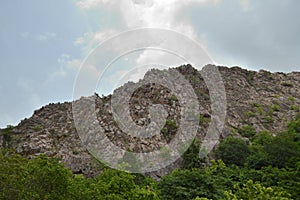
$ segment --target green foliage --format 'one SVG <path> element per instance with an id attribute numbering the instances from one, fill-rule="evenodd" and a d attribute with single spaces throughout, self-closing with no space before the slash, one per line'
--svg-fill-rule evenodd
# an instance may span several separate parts
<path id="1" fill-rule="evenodd" d="M 74 155 L 78 155 L 79 154 L 78 150 L 75 149 L 72 151 Z"/>
<path id="2" fill-rule="evenodd" d="M 69 169 L 58 163 L 55 159 L 49 158 L 43 155 L 37 157 L 30 160 L 12 152 L 13 151 L 2 150 L 0 154 L 0 199 L 6 199 L 10 200 L 21 199 L 54 199 L 52 200 L 67 199 L 73 200 L 80 199 L 90 200 L 115 199 L 134 199 L 159 200 L 154 181 L 150 181 L 146 177 L 143 182 L 138 185 L 135 182 L 136 176 L 128 173 L 110 169 L 106 169 L 98 176 L 94 178 L 87 178 L 81 175 L 72 175 Z"/>
<path id="3" fill-rule="evenodd" d="M 201 169 L 195 169 L 191 170 L 174 170 L 171 174 L 164 176 L 158 184 L 159 188 L 161 191 L 161 199 L 168 200 L 176 200 L 189 199 L 193 199 L 197 197 L 204 197 L 214 199 L 218 199 L 222 196 L 222 192 L 224 189 L 222 185 L 218 183 L 218 179 L 210 175 Z"/>
<path id="4" fill-rule="evenodd" d="M 172 135 L 175 133 L 176 133 L 178 127 L 176 123 L 172 120 L 171 119 L 167 119 L 165 125 L 162 129 L 161 131 L 168 140 L 172 139 Z"/>
<path id="5" fill-rule="evenodd" d="M 256 134 L 256 133 L 255 129 L 251 126 L 244 126 L 239 128 L 238 127 L 238 132 L 241 136 L 245 137 L 250 138 L 254 137 Z"/>
<path id="6" fill-rule="evenodd" d="M 263 73 L 266 78 L 270 80 L 274 80 L 273 76 L 272 78 L 272 73 L 268 71 L 263 70 Z"/>
<path id="7" fill-rule="evenodd" d="M 248 111 L 244 114 L 248 117 L 254 117 L 255 115 L 256 114 L 251 111 Z"/>
<path id="8" fill-rule="evenodd" d="M 253 140 L 253 145 L 259 145 L 263 146 L 270 143 L 273 137 L 272 136 L 269 132 L 265 131 L 261 131 L 260 133 L 256 134 Z"/>
<path id="9" fill-rule="evenodd" d="M 0 199 L 66 199 L 66 192 L 68 184 L 68 180 L 71 175 L 71 172 L 61 164 L 58 164 L 56 160 L 47 158 L 44 156 L 39 156 L 33 159 L 29 160 L 22 157 L 10 151 L 2 151 L 0 154 L 0 177 L 1 181 L 0 194 Z"/>
<path id="10" fill-rule="evenodd" d="M 281 168 L 284 167 L 291 167 L 295 166 L 296 162 L 300 161 L 300 149 L 299 142 L 295 141 L 297 135 L 286 133 L 282 133 L 275 137 L 274 137 L 270 143 L 264 146 L 264 151 L 268 154 L 268 158 L 271 165 L 274 166 Z"/>
<path id="11" fill-rule="evenodd" d="M 123 168 L 124 171 L 132 171 L 136 172 L 140 171 L 141 166 L 141 162 L 138 160 L 137 159 L 131 152 L 127 151 L 126 151 L 123 157 L 119 162 L 119 163 Z M 135 163 L 134 164 L 134 165 L 131 164 Z"/>
<path id="12" fill-rule="evenodd" d="M 300 113 L 299 113 L 295 116 L 295 120 L 292 121 L 288 123 L 288 132 L 292 134 L 300 133 Z"/>
<path id="13" fill-rule="evenodd" d="M 265 186 L 274 186 L 282 188 L 292 195 L 293 198 L 296 199 L 299 197 L 300 193 L 300 172 L 292 168 L 289 169 L 283 168 L 280 169 L 276 167 L 267 166 L 269 167 L 265 167 L 260 170 L 256 170 L 252 175 L 250 172 L 248 176 L 253 176 L 250 178 L 257 179 L 254 181 L 258 181 Z"/>
<path id="14" fill-rule="evenodd" d="M 183 160 L 183 167 L 186 169 L 199 168 L 201 165 L 201 161 L 199 157 L 200 144 L 199 140 L 195 139 L 191 144 L 189 148 L 187 150 L 182 156 Z"/>
<path id="15" fill-rule="evenodd" d="M 268 155 L 263 149 L 263 147 L 259 146 L 252 146 L 251 149 L 251 155 L 247 158 L 247 162 L 246 162 L 248 167 L 254 169 L 260 169 L 265 166 L 268 166 L 270 163 Z"/>
<path id="16" fill-rule="evenodd" d="M 174 101 L 178 101 L 178 100 L 176 96 L 177 95 L 173 95 L 169 97 L 169 100 Z"/>
<path id="17" fill-rule="evenodd" d="M 193 200 L 208 200 L 210 199 L 206 198 L 200 197 L 202 198 L 197 197 Z"/>
<path id="18" fill-rule="evenodd" d="M 290 109 L 298 112 L 300 111 L 300 107 L 296 105 L 292 105 L 291 104 Z"/>
<path id="19" fill-rule="evenodd" d="M 265 114 L 264 113 L 264 111 L 262 107 L 257 107 L 257 112 L 261 115 Z"/>
<path id="20" fill-rule="evenodd" d="M 257 111 L 260 115 L 263 115 L 264 113 L 264 111 L 261 104 L 257 103 L 253 103 L 253 106 L 256 107 Z"/>
<path id="21" fill-rule="evenodd" d="M 199 117 L 199 125 L 201 125 L 199 126 L 206 125 L 212 120 L 210 118 L 204 115 L 200 114 Z"/>
<path id="22" fill-rule="evenodd" d="M 277 104 L 275 104 L 271 106 L 270 109 L 277 112 L 280 111 L 280 106 Z"/>
<path id="23" fill-rule="evenodd" d="M 268 123 L 273 123 L 274 121 L 274 119 L 270 116 L 265 116 L 264 118 L 267 122 Z"/>
<path id="24" fill-rule="evenodd" d="M 33 129 L 35 131 L 41 131 L 43 129 L 41 125 L 37 124 Z"/>
<path id="25" fill-rule="evenodd" d="M 5 147 L 9 147 L 9 143 L 11 142 L 12 138 L 12 131 L 14 127 L 10 125 L 8 125 L 7 128 L 6 128 L 2 130 L 3 138 L 3 144 L 1 144 Z"/>
<path id="26" fill-rule="evenodd" d="M 68 184 L 68 180 L 71 175 L 71 172 L 61 164 L 58 163 L 57 160 L 51 159 L 43 155 L 42 155 L 30 160 L 29 160 L 28 164 L 27 173 L 31 175 L 27 179 L 27 186 L 26 190 L 31 192 L 35 196 L 39 199 L 65 199 L 66 191 Z"/>
<path id="27" fill-rule="evenodd" d="M 97 177 L 89 178 L 73 173 L 55 159 L 42 155 L 29 159 L 17 154 L 12 149 L 1 149 L 0 154 L 0 199 L 16 200 L 21 199 L 56 199 L 77 200 L 81 199 L 90 200 L 130 199 L 135 200 L 143 199 L 147 200 L 170 199 L 226 199 L 298 199 L 300 195 L 300 116 L 299 113 L 293 121 L 289 122 L 286 131 L 277 134 L 264 131 L 256 134 L 253 128 L 249 126 L 241 127 L 237 129 L 240 134 L 251 138 L 251 145 L 241 139 L 229 137 L 221 141 L 215 152 L 215 157 L 223 160 L 211 160 L 210 166 L 202 167 L 198 158 L 199 150 L 199 141 L 195 140 L 183 155 L 184 169 L 177 169 L 167 175 L 162 177 L 160 181 L 156 182 L 151 178 L 140 174 L 132 174 L 111 169 L 104 169 Z M 124 162 L 137 163 L 136 166 L 126 166 L 129 167 L 139 167 L 138 162 L 131 159 L 130 155 L 125 155 Z M 175 123 L 170 120 L 165 126 L 171 130 L 177 127 Z M 8 127 L 3 133 L 11 136 L 13 127 Z M 166 157 L 170 150 L 165 147 Z"/>
<path id="28" fill-rule="evenodd" d="M 293 84 L 289 82 L 284 82 L 280 85 L 287 87 L 293 87 Z"/>
<path id="29" fill-rule="evenodd" d="M 140 199 L 153 200 L 159 200 L 158 196 L 156 192 L 156 187 L 152 185 L 155 182 L 145 179 L 140 185 L 136 185 L 135 181 L 136 177 L 135 175 L 120 171 L 109 169 L 105 169 L 100 175 L 92 179 L 89 179 L 82 176 L 78 176 L 70 180 L 72 183 L 69 189 L 70 199 L 100 199 L 98 200 L 107 199 L 131 199 L 136 200 Z M 83 188 L 78 188 L 81 186 Z"/>
<path id="30" fill-rule="evenodd" d="M 250 150 L 248 144 L 244 141 L 240 139 L 236 138 L 228 137 L 220 143 L 218 147 L 215 152 L 215 155 L 217 159 L 221 159 L 223 160 L 225 164 L 230 165 L 234 164 L 239 166 L 243 166 L 246 161 L 246 160 L 250 153 Z"/>
<path id="31" fill-rule="evenodd" d="M 261 104 L 255 102 L 254 101 L 253 106 L 257 108 L 258 107 L 262 107 Z"/>
<path id="32" fill-rule="evenodd" d="M 287 200 L 291 199 L 291 195 L 282 189 L 279 188 L 265 187 L 258 183 L 253 183 L 253 181 L 249 180 L 241 187 L 237 185 L 235 186 L 235 190 L 234 192 L 230 191 L 226 191 L 224 194 L 225 196 L 224 200 L 236 200 L 240 199 L 257 200 Z"/>
<path id="33" fill-rule="evenodd" d="M 247 78 L 248 83 L 251 85 L 253 85 L 253 81 L 254 79 L 255 73 L 251 72 L 248 72 L 247 75 L 246 80 Z"/>
<path id="34" fill-rule="evenodd" d="M 165 123 L 166 127 L 168 127 L 170 129 L 174 129 L 178 128 L 178 127 L 174 121 L 169 119 L 165 121 L 167 122 Z"/>
<path id="35" fill-rule="evenodd" d="M 26 176 L 24 178 L 24 175 L 26 175 L 26 171 L 27 159 L 23 158 L 22 156 L 13 154 L 14 153 L 9 150 L 4 149 L 0 153 L 0 199 L 14 200 L 15 199 L 21 199 L 25 196 L 21 194 L 24 192 L 25 194 Z"/>
<path id="36" fill-rule="evenodd" d="M 272 166 L 281 168 L 286 167 L 294 167 L 300 160 L 300 145 L 299 140 L 300 138 L 297 132 L 297 128 L 299 128 L 300 122 L 296 120 L 289 123 L 288 127 L 288 131 L 277 134 L 277 136 L 273 136 L 267 132 L 262 132 L 256 135 L 253 140 L 251 147 L 250 146 L 251 154 L 247 159 L 248 166 L 255 169 L 259 169 L 265 166 L 271 165 Z"/>
<path id="37" fill-rule="evenodd" d="M 290 96 L 288 97 L 289 101 L 294 102 L 295 100 L 296 99 L 292 96 Z"/>

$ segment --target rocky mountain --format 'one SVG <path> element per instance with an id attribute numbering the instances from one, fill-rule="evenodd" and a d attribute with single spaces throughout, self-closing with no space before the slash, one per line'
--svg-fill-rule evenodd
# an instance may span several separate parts
<path id="1" fill-rule="evenodd" d="M 283 73 L 279 72 L 273 73 L 263 70 L 257 71 L 250 71 L 237 67 L 230 68 L 218 66 L 225 87 L 227 106 L 227 113 L 220 139 L 224 138 L 231 134 L 237 137 L 243 137 L 246 141 L 250 134 L 257 134 L 265 130 L 275 134 L 286 128 L 286 123 L 291 120 L 300 110 L 300 72 Z M 99 173 L 102 165 L 86 150 L 79 137 L 73 120 L 72 103 L 66 102 L 47 105 L 35 111 L 31 118 L 22 120 L 17 126 L 1 130 L 0 135 L 0 148 L 13 148 L 22 155 L 30 157 L 42 154 L 58 158 L 75 173 L 81 173 L 87 176 L 93 176 Z M 133 121 L 140 126 L 150 124 L 149 109 L 150 104 L 161 104 L 167 112 L 167 121 L 159 135 L 142 139 L 128 135 L 121 130 L 113 117 L 110 106 L 112 95 L 99 97 L 96 93 L 90 97 L 83 97 L 94 101 L 99 125 L 104 129 L 107 137 L 115 144 L 123 149 L 138 152 L 146 152 L 158 149 L 171 140 L 176 133 L 179 122 L 181 107 L 177 97 L 167 88 L 159 84 L 148 84 L 136 89 L 129 101 L 130 114 Z M 190 65 L 186 65 L 175 68 L 191 83 L 199 102 L 199 124 L 197 136 L 200 140 L 204 138 L 211 119 L 211 108 L 210 93 L 200 72 Z M 171 168 L 180 167 L 181 162 L 179 160 L 166 169 L 156 173 L 157 176 L 167 173 Z M 131 87 L 136 83 L 128 83 L 121 87 Z"/>

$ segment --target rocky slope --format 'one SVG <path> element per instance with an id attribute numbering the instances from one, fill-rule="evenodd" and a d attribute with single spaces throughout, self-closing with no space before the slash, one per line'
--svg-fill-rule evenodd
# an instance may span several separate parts
<path id="1" fill-rule="evenodd" d="M 240 129 L 244 127 L 253 127 L 257 133 L 264 130 L 275 133 L 285 129 L 287 121 L 291 120 L 299 112 L 300 100 L 300 72 L 282 73 L 272 73 L 262 70 L 258 72 L 250 71 L 237 67 L 230 68 L 218 66 L 221 75 L 225 86 L 227 103 L 227 114 L 224 128 L 221 134 L 221 139 L 231 134 L 241 137 Z M 0 148 L 15 148 L 17 152 L 26 156 L 34 156 L 43 153 L 58 158 L 75 173 L 81 173 L 92 177 L 100 172 L 101 164 L 89 154 L 82 144 L 74 125 L 71 102 L 49 104 L 34 112 L 33 116 L 20 122 L 17 126 L 0 132 Z M 111 96 L 100 97 L 96 94 L 91 97 L 95 102 L 98 122 L 104 129 L 107 136 L 113 143 L 126 150 L 137 152 L 148 152 L 159 148 L 170 141 L 176 132 L 179 121 L 181 108 L 175 94 L 167 88 L 158 84 L 148 84 L 136 90 L 130 100 L 130 115 L 137 125 L 143 126 L 149 124 L 149 104 L 161 104 L 168 113 L 168 120 L 175 123 L 173 128 L 170 124 L 166 124 L 159 135 L 144 139 L 128 136 L 118 127 L 110 109 Z M 211 112 L 209 91 L 200 73 L 189 65 L 175 68 L 187 78 L 193 87 L 199 101 L 199 127 L 197 133 L 198 138 L 203 138 L 209 125 Z M 180 167 L 180 160 L 170 167 L 168 168 Z M 161 174 L 167 173 L 168 169 L 156 173 Z M 122 87 L 130 87 L 131 82 Z"/>

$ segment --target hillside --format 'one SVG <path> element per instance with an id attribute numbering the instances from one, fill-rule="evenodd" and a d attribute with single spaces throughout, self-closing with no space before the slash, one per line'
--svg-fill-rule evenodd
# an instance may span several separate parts
<path id="1" fill-rule="evenodd" d="M 225 124 L 220 139 L 226 138 L 229 134 L 246 140 L 253 134 L 257 134 L 265 130 L 274 134 L 286 129 L 287 122 L 293 120 L 300 108 L 300 72 L 282 73 L 272 73 L 262 70 L 258 72 L 250 71 L 237 67 L 230 68 L 218 66 L 225 86 L 227 103 L 227 114 Z M 1 148 L 15 148 L 16 152 L 29 157 L 45 154 L 51 157 L 60 158 L 62 162 L 76 174 L 83 174 L 89 177 L 99 174 L 99 162 L 89 154 L 82 144 L 73 122 L 72 102 L 49 104 L 35 111 L 31 118 L 22 120 L 16 127 L 11 127 L 5 130 L 1 130 L 0 141 Z M 157 149 L 171 140 L 177 128 L 168 128 L 159 135 L 148 139 L 140 139 L 129 136 L 122 132 L 113 119 L 110 108 L 111 96 L 99 96 L 95 94 L 91 97 L 96 103 L 97 117 L 100 125 L 105 129 L 105 133 L 113 143 L 124 149 L 136 152 L 145 152 Z M 144 85 L 136 91 L 130 101 L 130 110 L 132 118 L 139 125 L 145 125 L 149 120 L 147 108 L 151 102 L 163 105 L 168 112 L 168 119 L 178 125 L 180 109 L 178 101 L 172 92 L 160 85 Z M 198 98 L 200 107 L 199 112 L 199 125 L 197 136 L 200 140 L 204 137 L 210 121 L 211 112 L 209 91 L 199 71 L 188 65 L 175 68 L 190 81 Z M 154 176 L 160 176 L 166 174 L 172 169 L 182 164 L 180 160 L 167 169 L 156 172 Z M 244 133 L 247 128 L 249 134 Z M 126 87 L 133 83 L 122 86 Z"/>

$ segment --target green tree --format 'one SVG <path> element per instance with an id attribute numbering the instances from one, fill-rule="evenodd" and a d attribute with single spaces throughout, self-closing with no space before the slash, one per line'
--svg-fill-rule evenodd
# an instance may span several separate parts
<path id="1" fill-rule="evenodd" d="M 200 144 L 199 140 L 195 139 L 191 144 L 189 148 L 186 150 L 182 156 L 183 160 L 183 167 L 186 169 L 199 168 L 201 165 L 201 159 L 199 157 Z"/>
<path id="2" fill-rule="evenodd" d="M 196 168 L 191 170 L 175 170 L 171 173 L 163 177 L 161 181 L 158 184 L 161 194 L 160 198 L 166 200 L 170 199 L 171 200 L 193 199 L 197 197 L 203 197 L 215 199 L 219 199 L 222 195 L 225 189 L 218 183 L 219 180 L 207 174 L 203 169 L 198 169 Z"/>
<path id="3" fill-rule="evenodd" d="M 92 187 L 93 185 L 93 179 L 84 177 L 82 174 L 78 174 L 80 175 L 75 175 L 69 180 L 68 189 L 67 187 L 68 198 L 66 199 L 75 200 L 83 200 L 81 199 L 90 200 L 96 199 L 96 196 L 97 190 L 93 190 L 97 187 Z"/>
<path id="4" fill-rule="evenodd" d="M 14 200 L 17 199 L 24 199 L 24 197 L 23 193 L 25 192 L 25 188 L 24 187 L 26 184 L 28 174 L 26 170 L 28 170 L 26 168 L 28 164 L 28 160 L 19 155 L 13 153 L 13 151 L 6 149 L 2 149 L 0 152 L 0 199 Z"/>
<path id="5" fill-rule="evenodd" d="M 284 167 L 295 167 L 296 163 L 300 161 L 300 143 L 297 141 L 295 141 L 295 134 L 291 134 L 287 132 L 283 133 L 280 133 L 278 136 L 274 137 L 270 143 L 265 145 L 264 147 L 264 151 L 268 154 L 268 158 L 271 165 L 274 166 L 281 168 Z"/>
<path id="6" fill-rule="evenodd" d="M 250 155 L 250 151 L 249 146 L 246 142 L 240 139 L 231 137 L 228 137 L 220 143 L 218 147 L 215 152 L 215 155 L 217 159 L 221 159 L 226 165 L 230 165 L 234 164 L 238 166 L 243 166 L 246 161 L 247 157 Z"/>
<path id="7" fill-rule="evenodd" d="M 27 171 L 28 174 L 26 182 L 25 190 L 32 195 L 36 197 L 35 199 L 65 199 L 67 194 L 66 192 L 68 187 L 69 181 L 70 176 L 71 178 L 71 171 L 62 165 L 58 163 L 58 160 L 42 155 L 30 160 L 29 159 Z"/>
<path id="8" fill-rule="evenodd" d="M 244 137 L 251 138 L 255 136 L 256 134 L 256 130 L 251 126 L 244 126 L 240 128 L 238 128 L 238 133 Z"/>
<path id="9" fill-rule="evenodd" d="M 299 113 L 295 116 L 295 120 L 292 120 L 290 123 L 289 121 L 288 128 L 288 132 L 293 133 L 300 133 L 300 113 Z"/>
<path id="10" fill-rule="evenodd" d="M 241 199 L 254 200 L 287 200 L 291 199 L 291 195 L 285 191 L 281 188 L 265 187 L 258 183 L 253 183 L 253 181 L 249 180 L 241 187 L 237 185 L 236 184 L 234 192 L 230 190 L 225 192 L 224 195 L 225 196 L 224 200 L 237 200 Z"/>
<path id="11" fill-rule="evenodd" d="M 70 170 L 69 170 L 55 160 L 48 158 L 45 156 L 39 156 L 30 160 L 19 155 L 14 153 L 12 150 L 2 150 L 0 154 L 0 187 L 0 199 L 65 199 L 67 194 L 67 190 L 71 174 Z"/>

